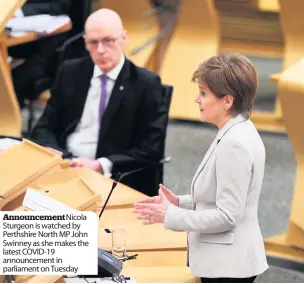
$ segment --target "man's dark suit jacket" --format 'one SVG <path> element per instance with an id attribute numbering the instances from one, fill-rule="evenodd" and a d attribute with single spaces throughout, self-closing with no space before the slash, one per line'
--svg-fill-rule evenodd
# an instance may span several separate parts
<path id="1" fill-rule="evenodd" d="M 145 69 L 136 66 L 126 59 L 121 71 L 116 81 L 107 107 L 103 116 L 97 149 L 96 158 L 106 157 L 113 162 L 112 173 L 125 172 L 146 165 L 152 165 L 158 162 L 163 158 L 167 112 L 161 90 L 160 78 L 155 74 Z M 81 118 L 91 81 L 94 65 L 90 57 L 66 61 L 60 70 L 49 101 L 43 114 L 32 133 L 32 139 L 40 144 L 53 147 L 63 152 L 67 158 L 70 154 L 66 151 L 67 138 L 75 129 Z M 150 170 L 129 176 L 122 182 L 149 195 L 156 195 L 158 187 L 155 183 L 155 170 Z"/>
<path id="2" fill-rule="evenodd" d="M 25 4 L 23 5 L 22 10 L 25 16 L 29 16 L 43 14 L 57 15 L 68 14 L 70 8 L 71 0 L 27 0 Z"/>

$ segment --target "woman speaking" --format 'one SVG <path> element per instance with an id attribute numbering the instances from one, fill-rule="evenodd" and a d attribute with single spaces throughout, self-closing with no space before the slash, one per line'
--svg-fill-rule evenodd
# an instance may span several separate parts
<path id="1" fill-rule="evenodd" d="M 204 157 L 193 178 L 191 185 L 191 194 L 177 197 L 172 191 L 160 184 L 159 195 L 136 202 L 134 211 L 145 224 L 164 223 L 165 229 L 178 230 L 188 232 L 188 262 L 193 275 L 201 277 L 201 282 L 253 282 L 257 276 L 265 271 L 268 267 L 263 240 L 258 221 L 258 203 L 264 175 L 265 157 L 265 149 L 262 141 L 254 125 L 249 118 L 253 107 L 258 81 L 255 69 L 251 61 L 244 56 L 236 54 L 227 54 L 212 57 L 200 65 L 193 75 L 193 81 L 198 82 L 199 94 L 196 99 L 201 121 L 211 123 L 218 127 L 218 132 L 214 140 Z"/>

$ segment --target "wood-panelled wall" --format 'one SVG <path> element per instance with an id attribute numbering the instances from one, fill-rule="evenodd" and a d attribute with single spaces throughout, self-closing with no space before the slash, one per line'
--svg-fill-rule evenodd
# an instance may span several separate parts
<path id="1" fill-rule="evenodd" d="M 228 39 L 250 41 L 255 41 L 269 43 L 283 44 L 283 38 L 280 23 L 279 13 L 263 12 L 258 10 L 253 3 L 252 0 L 215 0 L 215 4 L 216 8 L 219 13 L 221 38 L 224 39 Z"/>
<path id="2" fill-rule="evenodd" d="M 283 45 L 283 38 L 280 24 L 279 13 L 263 12 L 258 10 L 253 0 L 214 0 L 216 9 L 219 13 L 221 39 L 226 40 L 236 40 L 260 43 Z M 102 7 L 102 0 L 93 0 L 93 11 L 101 7 Z M 141 1 L 149 1 L 147 0 L 138 0 Z M 186 1 L 193 1 L 191 0 L 183 0 Z"/>

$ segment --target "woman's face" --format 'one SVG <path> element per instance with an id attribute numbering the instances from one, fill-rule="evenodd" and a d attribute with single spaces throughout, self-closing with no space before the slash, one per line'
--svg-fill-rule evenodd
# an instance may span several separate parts
<path id="1" fill-rule="evenodd" d="M 200 81 L 198 83 L 199 90 L 199 94 L 195 101 L 199 105 L 200 117 L 200 121 L 213 124 L 220 128 L 224 125 L 227 120 L 227 105 L 225 101 L 227 99 L 226 97 L 220 98 L 216 97 L 215 94 L 210 91 L 207 85 Z"/>

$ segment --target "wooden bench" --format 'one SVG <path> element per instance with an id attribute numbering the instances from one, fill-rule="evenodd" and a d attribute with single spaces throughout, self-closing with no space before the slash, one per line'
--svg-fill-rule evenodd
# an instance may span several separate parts
<path id="1" fill-rule="evenodd" d="M 294 64 L 285 70 L 281 75 L 278 82 L 278 89 L 281 102 L 282 113 L 284 118 L 284 123 L 295 154 L 296 164 L 297 168 L 296 173 L 296 178 L 294 188 L 294 194 L 291 209 L 288 228 L 286 233 L 266 239 L 265 244 L 267 254 L 272 256 L 295 261 L 304 264 L 304 206 L 303 208 L 304 200 L 304 139 L 303 126 L 304 114 L 303 110 L 304 102 L 304 83 L 303 79 L 304 67 L 304 56 L 295 64 Z M 292 188 L 286 188 L 286 190 L 292 190 Z"/>
<path id="2" fill-rule="evenodd" d="M 279 11 L 276 7 L 277 2 L 271 0 L 270 4 L 268 0 L 238 0 L 234 1 L 216 0 L 215 1 L 216 8 L 219 14 L 221 33 L 221 40 L 220 47 L 221 51 L 230 52 L 240 52 L 248 55 L 274 57 L 279 57 L 283 54 L 284 48 L 284 44 L 283 37 L 280 25 L 280 20 Z"/>

